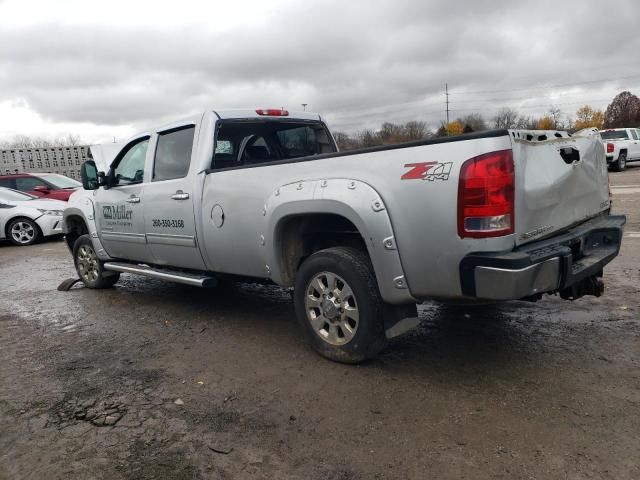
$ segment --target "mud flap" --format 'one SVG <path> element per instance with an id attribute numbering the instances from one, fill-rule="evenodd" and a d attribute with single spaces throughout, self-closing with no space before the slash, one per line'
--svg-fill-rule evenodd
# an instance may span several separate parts
<path id="1" fill-rule="evenodd" d="M 57 288 L 58 291 L 69 291 L 76 283 L 82 281 L 78 278 L 71 278 L 64 280 Z"/>
<path id="2" fill-rule="evenodd" d="M 385 326 L 385 334 L 388 340 L 389 339 L 399 336 L 416 327 L 419 323 L 416 304 L 411 304 L 407 305 L 386 305 L 384 318 Z"/>

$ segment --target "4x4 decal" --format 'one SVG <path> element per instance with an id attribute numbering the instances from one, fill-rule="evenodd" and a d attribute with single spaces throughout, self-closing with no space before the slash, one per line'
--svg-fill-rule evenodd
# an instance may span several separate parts
<path id="1" fill-rule="evenodd" d="M 439 180 L 445 181 L 449 179 L 452 166 L 452 162 L 423 162 L 419 163 L 404 164 L 404 168 L 410 168 L 410 170 L 401 176 L 401 180 L 417 180 L 415 179 L 432 181 Z"/>

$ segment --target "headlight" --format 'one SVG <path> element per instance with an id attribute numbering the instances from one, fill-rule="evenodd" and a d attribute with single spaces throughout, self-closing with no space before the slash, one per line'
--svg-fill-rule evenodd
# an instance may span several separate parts
<path id="1" fill-rule="evenodd" d="M 63 211 L 61 210 L 54 210 L 38 209 L 42 214 L 47 215 L 57 216 L 61 216 L 63 215 Z"/>

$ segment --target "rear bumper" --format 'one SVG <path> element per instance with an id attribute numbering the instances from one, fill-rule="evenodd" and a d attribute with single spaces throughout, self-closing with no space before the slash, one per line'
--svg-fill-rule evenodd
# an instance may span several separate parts
<path id="1" fill-rule="evenodd" d="M 501 300 L 513 300 L 558 291 L 567 291 L 590 277 L 601 276 L 603 267 L 611 261 L 619 253 L 626 216 L 621 215 L 604 215 L 590 220 L 556 236 L 526 245 L 509 252 L 489 253 L 475 253 L 467 255 L 460 264 L 461 287 L 464 296 L 484 299 Z"/>

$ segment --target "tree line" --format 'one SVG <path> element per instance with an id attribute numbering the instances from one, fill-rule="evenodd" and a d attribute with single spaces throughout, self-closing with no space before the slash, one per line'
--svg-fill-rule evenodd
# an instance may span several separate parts
<path id="1" fill-rule="evenodd" d="M 11 140 L 5 141 L 0 141 L 0 149 L 17 149 L 58 147 L 83 145 L 84 143 L 82 139 L 79 135 L 69 133 L 65 135 L 52 138 L 50 138 L 39 136 L 15 135 Z"/>
<path id="2" fill-rule="evenodd" d="M 450 122 L 442 122 L 439 128 L 432 132 L 424 121 L 412 121 L 402 124 L 384 122 L 378 130 L 365 129 L 352 134 L 341 132 L 334 132 L 334 137 L 341 150 L 346 150 L 392 144 L 424 139 L 456 135 L 464 133 L 483 131 L 492 128 L 528 129 L 533 130 L 561 130 L 576 131 L 586 128 L 594 128 L 601 129 L 623 127 L 640 127 L 640 99 L 629 91 L 624 91 L 615 96 L 604 112 L 585 105 L 579 108 L 573 117 L 564 113 L 559 107 L 553 106 L 543 115 L 539 117 L 523 115 L 516 110 L 508 107 L 501 108 L 491 119 L 485 119 L 480 113 L 472 113 Z"/>

